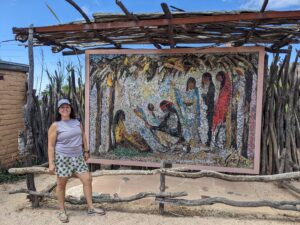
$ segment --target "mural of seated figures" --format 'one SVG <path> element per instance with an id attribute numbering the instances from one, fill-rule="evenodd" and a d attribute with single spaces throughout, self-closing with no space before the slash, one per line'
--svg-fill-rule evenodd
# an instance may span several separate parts
<path id="1" fill-rule="evenodd" d="M 259 169 L 260 129 L 262 98 L 263 68 L 264 50 L 258 47 L 243 47 L 241 48 L 220 48 L 201 51 L 196 49 L 181 49 L 177 51 L 163 50 L 158 53 L 154 50 L 135 50 L 93 51 L 87 52 L 87 66 L 86 85 L 88 96 L 86 96 L 88 105 L 86 115 L 88 115 L 87 128 L 90 149 L 93 158 L 139 162 L 158 163 L 162 160 L 167 160 L 181 167 L 187 166 L 193 169 L 211 169 L 219 171 L 246 173 L 258 173 Z"/>

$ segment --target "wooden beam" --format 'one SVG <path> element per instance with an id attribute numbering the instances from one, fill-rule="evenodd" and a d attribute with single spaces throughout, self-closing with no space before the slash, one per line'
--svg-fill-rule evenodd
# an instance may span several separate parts
<path id="1" fill-rule="evenodd" d="M 79 31 L 100 30 L 104 30 L 124 28 L 155 26 L 159 26 L 174 25 L 178 24 L 182 25 L 187 24 L 197 24 L 214 23 L 218 23 L 234 21 L 256 21 L 272 19 L 293 19 L 295 20 L 300 19 L 300 10 L 296 11 L 285 11 L 273 12 L 275 11 L 260 13 L 250 13 L 232 14 L 228 14 L 208 16 L 198 16 L 181 18 L 163 19 L 153 19 L 136 21 L 114 22 L 101 23 L 83 24 L 68 24 L 52 26 L 36 27 L 34 29 L 35 33 L 70 32 Z M 14 34 L 27 33 L 29 28 L 15 28 L 14 26 L 13 31 Z"/>
<path id="2" fill-rule="evenodd" d="M 255 21 L 253 24 L 251 29 L 247 34 L 244 41 L 242 42 L 237 42 L 233 45 L 236 47 L 242 46 L 243 45 L 248 42 L 249 38 L 253 35 L 255 28 L 259 23 L 259 21 Z M 260 13 L 263 13 L 265 10 L 267 6 L 268 2 L 268 0 L 264 0 L 263 4 L 261 8 Z"/>
<path id="3" fill-rule="evenodd" d="M 300 210 L 298 206 L 300 202 L 300 201 L 272 201 L 268 200 L 254 201 L 240 201 L 232 200 L 222 197 L 208 197 L 210 198 L 198 199 L 194 200 L 180 199 L 173 199 L 169 198 L 164 200 L 157 198 L 156 201 L 160 203 L 173 204 L 183 206 L 200 206 L 204 205 L 223 204 L 238 207 L 264 207 L 269 206 L 267 207 L 283 210 L 290 210 L 297 211 L 299 212 Z"/>
<path id="4" fill-rule="evenodd" d="M 174 6 L 170 5 L 170 7 L 176 11 L 183 12 L 185 12 L 185 10 L 178 8 Z"/>
<path id="5" fill-rule="evenodd" d="M 76 55 L 85 54 L 85 50 L 80 50 L 78 51 L 63 51 L 62 54 L 63 56 Z"/>
<path id="6" fill-rule="evenodd" d="M 273 49 L 269 48 L 270 47 L 265 47 L 265 50 L 268 52 L 273 53 L 288 54 L 290 51 L 287 49 L 275 49 L 277 50 Z"/>
<path id="7" fill-rule="evenodd" d="M 168 36 L 170 44 L 170 47 L 173 48 L 175 47 L 175 42 L 173 37 L 174 35 L 173 29 L 173 25 L 169 24 L 168 27 Z M 166 3 L 162 3 L 161 6 L 165 14 L 165 16 L 167 19 L 171 19 L 173 18 L 172 14 L 169 9 L 167 4 Z"/>
<path id="8" fill-rule="evenodd" d="M 75 51 L 77 50 L 69 51 L 63 51 L 62 54 L 63 56 L 76 55 L 85 54 L 85 51 L 88 50 L 107 50 L 116 49 L 112 47 L 111 48 L 105 47 L 106 48 L 102 48 L 96 47 L 98 48 L 90 48 L 82 50 L 79 50 Z M 127 48 L 121 48 L 124 49 L 129 49 Z"/>
<path id="9" fill-rule="evenodd" d="M 65 0 L 69 3 L 82 15 L 87 23 L 90 24 L 92 23 L 88 16 L 86 14 L 74 1 L 70 0 Z M 94 32 L 95 37 L 99 38 L 101 40 L 112 44 L 117 48 L 121 48 L 121 45 L 117 43 L 116 43 L 108 38 L 100 34 L 96 31 L 94 29 L 93 33 Z"/>
<path id="10" fill-rule="evenodd" d="M 68 48 L 75 51 L 79 51 L 80 50 L 76 48 L 68 45 L 66 44 L 62 44 L 49 38 L 41 37 L 40 37 L 36 35 L 35 34 L 35 38 L 39 40 L 40 42 L 49 43 L 48 45 L 53 45 L 52 50 L 53 53 L 57 53 L 64 49 L 64 48 Z M 56 51 L 55 49 L 56 47 Z"/>
<path id="11" fill-rule="evenodd" d="M 32 115 L 33 105 L 33 98 L 34 76 L 34 61 L 33 40 L 34 33 L 33 29 L 33 25 L 31 25 L 31 27 L 29 31 L 28 40 L 28 56 L 29 64 L 28 81 L 27 102 L 25 109 L 25 131 L 27 136 L 26 147 L 26 166 L 32 166 L 33 146 L 32 139 L 32 135 L 31 137 L 33 127 L 32 126 L 32 122 L 34 119 Z M 32 191 L 36 191 L 35 183 L 34 178 L 34 174 L 28 174 L 27 173 L 26 178 L 27 189 Z M 34 208 L 39 206 L 39 199 L 35 196 L 28 196 Z"/>
<path id="12" fill-rule="evenodd" d="M 294 35 L 292 34 L 288 34 L 290 35 L 287 35 L 283 38 L 280 40 L 274 40 L 274 43 L 270 48 L 274 50 L 279 49 L 290 44 L 290 40 L 292 39 Z"/>
<path id="13" fill-rule="evenodd" d="M 132 21 L 138 22 L 139 20 L 134 14 L 130 13 L 126 7 L 125 7 L 121 1 L 117 0 L 116 0 L 116 4 L 119 6 L 129 19 L 134 20 Z M 153 38 L 151 37 L 149 29 L 148 29 L 144 27 L 140 27 L 143 32 L 145 32 L 145 35 L 148 39 L 157 49 L 161 49 L 161 46 L 153 40 Z"/>
<path id="14" fill-rule="evenodd" d="M 65 0 L 70 4 L 83 16 L 87 23 L 91 23 L 90 19 L 89 18 L 83 10 L 72 0 Z"/>
<path id="15" fill-rule="evenodd" d="M 268 2 L 268 0 L 264 0 L 263 4 L 260 11 L 261 13 L 264 12 L 267 6 Z"/>
<path id="16" fill-rule="evenodd" d="M 116 0 L 116 4 L 118 5 L 128 18 L 134 21 L 139 21 L 139 20 L 134 14 L 129 12 L 128 10 L 120 0 Z"/>

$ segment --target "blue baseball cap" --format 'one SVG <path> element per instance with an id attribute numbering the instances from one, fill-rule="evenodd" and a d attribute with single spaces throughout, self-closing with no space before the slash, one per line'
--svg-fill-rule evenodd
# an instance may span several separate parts
<path id="1" fill-rule="evenodd" d="M 58 101 L 57 108 L 59 108 L 64 104 L 66 104 L 71 105 L 70 101 L 67 99 L 61 99 Z"/>

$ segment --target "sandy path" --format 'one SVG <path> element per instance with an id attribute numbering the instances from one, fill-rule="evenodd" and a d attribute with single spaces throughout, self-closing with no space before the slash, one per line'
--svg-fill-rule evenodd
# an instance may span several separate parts
<path id="1" fill-rule="evenodd" d="M 161 216 L 156 213 L 157 205 L 149 200 L 141 200 L 141 201 L 128 204 L 102 205 L 107 211 L 107 215 L 101 216 L 88 217 L 85 213 L 85 206 L 77 206 L 67 205 L 68 213 L 70 217 L 70 224 L 79 225 L 79 224 L 92 225 L 98 224 L 113 225 L 117 224 L 122 225 L 144 224 L 155 225 L 180 225 L 178 224 L 191 225 L 201 224 L 214 225 L 218 224 L 227 225 L 232 225 L 236 224 L 243 225 L 253 224 L 258 225 L 272 224 L 276 225 L 295 224 L 300 224 L 291 220 L 295 220 L 296 216 L 286 217 L 284 212 L 279 215 L 270 215 L 264 216 L 263 212 L 260 216 L 243 213 L 239 213 L 235 214 L 234 207 L 231 214 L 227 211 L 217 210 L 208 206 L 202 208 L 197 210 L 197 213 L 193 213 L 193 210 L 186 213 L 184 208 L 178 208 L 174 211 L 173 208 L 168 206 L 168 212 L 175 212 L 178 214 L 184 214 L 190 216 L 180 217 L 172 215 Z M 25 182 L 21 181 L 13 184 L 4 184 L 0 185 L 0 224 L 3 225 L 52 225 L 61 224 L 56 217 L 57 210 L 56 201 L 46 200 L 41 203 L 41 207 L 37 209 L 32 209 L 30 204 L 26 198 L 26 194 L 21 194 L 9 195 L 7 191 L 25 187 Z M 38 189 L 42 189 L 56 178 L 52 176 L 50 179 L 48 175 L 39 175 L 36 179 Z"/>

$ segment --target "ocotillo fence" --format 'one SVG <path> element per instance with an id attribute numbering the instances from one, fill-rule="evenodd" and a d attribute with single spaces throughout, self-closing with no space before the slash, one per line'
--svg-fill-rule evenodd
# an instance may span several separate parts
<path id="1" fill-rule="evenodd" d="M 27 130 L 21 131 L 19 135 L 19 144 L 20 152 L 25 152 L 26 145 L 28 142 L 32 143 L 33 147 L 31 154 L 32 160 L 42 163 L 48 161 L 47 146 L 47 132 L 52 122 L 54 122 L 57 115 L 57 103 L 59 99 L 64 98 L 70 99 L 73 108 L 76 116 L 84 125 L 84 84 L 82 76 L 81 69 L 69 64 L 65 68 L 59 60 L 57 68 L 53 73 L 46 71 L 50 82 L 40 97 L 33 91 L 33 106 L 31 112 L 31 121 L 32 133 Z"/>
<path id="2" fill-rule="evenodd" d="M 300 151 L 300 125 L 299 121 L 300 117 L 300 101 L 299 97 L 300 91 L 300 80 L 299 76 L 300 68 L 298 64 L 299 51 L 297 51 L 295 61 L 291 64 L 291 56 L 292 48 L 289 47 L 286 55 L 282 61 L 281 61 L 278 53 L 274 55 L 273 60 L 265 76 L 265 86 L 263 102 L 262 142 L 261 147 L 261 174 L 271 174 L 295 171 L 299 171 Z"/>

